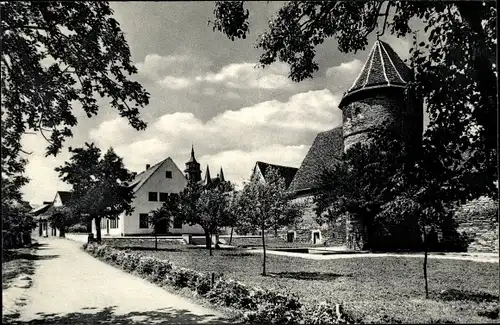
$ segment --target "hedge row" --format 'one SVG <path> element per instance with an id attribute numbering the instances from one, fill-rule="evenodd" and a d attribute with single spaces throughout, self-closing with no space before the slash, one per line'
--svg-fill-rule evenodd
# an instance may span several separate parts
<path id="1" fill-rule="evenodd" d="M 161 285 L 167 284 L 176 288 L 188 288 L 215 304 L 234 308 L 243 311 L 243 321 L 250 323 L 273 323 L 288 324 L 292 323 L 309 324 L 340 323 L 353 323 L 352 318 L 345 314 L 340 305 L 325 302 L 312 307 L 303 305 L 296 294 L 288 294 L 257 288 L 253 288 L 234 280 L 218 277 L 212 282 L 211 274 L 203 273 L 173 265 L 171 262 L 148 256 L 143 256 L 137 253 L 118 250 L 107 245 L 89 244 L 84 244 L 84 250 L 93 256 L 119 267 L 127 271 L 136 273 L 147 278 L 151 282 Z"/>

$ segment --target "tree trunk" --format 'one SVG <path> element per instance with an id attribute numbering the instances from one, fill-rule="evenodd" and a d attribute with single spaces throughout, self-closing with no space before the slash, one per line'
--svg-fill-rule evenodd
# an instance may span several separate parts
<path id="1" fill-rule="evenodd" d="M 424 228 L 424 244 L 423 242 L 424 250 L 424 258 L 423 269 L 424 273 L 425 289 L 425 294 L 427 300 L 429 298 L 428 287 L 427 268 L 428 249 L 427 240 L 427 236 Z"/>
<path id="2" fill-rule="evenodd" d="M 65 227 L 63 224 L 59 229 L 60 232 L 59 237 L 64 238 L 65 238 Z"/>
<path id="3" fill-rule="evenodd" d="M 101 243 L 101 229 L 100 225 L 101 217 L 95 217 L 96 232 L 96 241 L 97 243 Z"/>
<path id="4" fill-rule="evenodd" d="M 262 239 L 263 255 L 263 263 L 262 261 L 263 270 L 262 275 L 265 276 L 266 276 L 266 254 L 265 237 L 264 228 L 262 228 L 262 236 L 261 234 Z"/>
<path id="5" fill-rule="evenodd" d="M 209 256 L 213 256 L 212 245 L 212 235 L 209 231 Z"/>
<path id="6" fill-rule="evenodd" d="M 229 245 L 231 245 L 233 236 L 233 233 L 234 227 L 231 227 L 230 237 L 229 241 Z"/>
<path id="7" fill-rule="evenodd" d="M 209 232 L 207 229 L 204 229 L 205 236 L 206 240 L 206 249 L 210 249 L 211 245 L 211 240 Z"/>

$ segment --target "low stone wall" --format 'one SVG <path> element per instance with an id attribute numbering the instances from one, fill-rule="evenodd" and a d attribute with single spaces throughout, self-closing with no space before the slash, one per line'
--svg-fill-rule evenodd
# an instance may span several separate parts
<path id="1" fill-rule="evenodd" d="M 459 207 L 455 212 L 455 221 L 457 224 L 457 232 L 467 235 L 469 243 L 467 251 L 472 252 L 499 252 L 499 239 L 498 206 L 498 202 L 488 197 L 483 197 L 471 201 Z"/>
<path id="2" fill-rule="evenodd" d="M 339 216 L 335 222 L 326 225 L 322 227 L 322 231 L 323 239 L 327 242 L 329 246 L 346 246 L 346 216 Z"/>

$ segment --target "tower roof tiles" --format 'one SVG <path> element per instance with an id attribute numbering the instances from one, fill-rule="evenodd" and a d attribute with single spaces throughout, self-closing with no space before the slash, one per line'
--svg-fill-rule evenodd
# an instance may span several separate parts
<path id="1" fill-rule="evenodd" d="M 396 88 L 405 88 L 410 78 L 410 70 L 403 61 L 390 46 L 390 45 L 380 40 L 376 40 L 360 73 L 344 96 L 338 107 L 342 107 L 347 103 L 347 99 L 352 95 L 366 90 L 391 87 Z"/>

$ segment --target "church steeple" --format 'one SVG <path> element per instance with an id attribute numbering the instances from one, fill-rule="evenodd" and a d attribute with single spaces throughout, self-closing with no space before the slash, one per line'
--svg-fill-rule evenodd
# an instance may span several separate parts
<path id="1" fill-rule="evenodd" d="M 222 166 L 220 170 L 219 178 L 221 182 L 225 182 L 224 174 L 223 171 Z"/>
<path id="2" fill-rule="evenodd" d="M 204 184 L 207 185 L 211 184 L 211 181 L 212 183 L 210 172 L 208 164 L 207 167 L 205 175 L 205 179 Z"/>
<path id="3" fill-rule="evenodd" d="M 186 168 L 184 172 L 186 173 L 186 178 L 190 181 L 199 182 L 201 179 L 201 173 L 200 164 L 196 161 L 194 149 L 194 147 L 192 144 L 192 148 L 190 158 L 185 164 Z"/>

